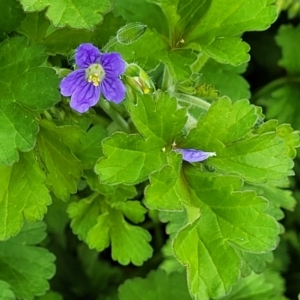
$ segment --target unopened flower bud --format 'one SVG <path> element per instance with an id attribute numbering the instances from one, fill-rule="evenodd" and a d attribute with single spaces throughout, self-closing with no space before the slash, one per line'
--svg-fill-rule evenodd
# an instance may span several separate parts
<path id="1" fill-rule="evenodd" d="M 127 84 L 135 90 L 141 93 L 142 94 L 148 94 L 153 92 L 155 88 L 151 80 L 145 71 L 135 64 L 130 64 L 126 69 L 124 76 L 124 78 Z"/>
<path id="2" fill-rule="evenodd" d="M 127 45 L 132 43 L 139 39 L 145 32 L 148 26 L 138 22 L 134 22 L 136 23 L 129 23 L 122 27 L 118 30 L 116 38 L 119 43 Z"/>

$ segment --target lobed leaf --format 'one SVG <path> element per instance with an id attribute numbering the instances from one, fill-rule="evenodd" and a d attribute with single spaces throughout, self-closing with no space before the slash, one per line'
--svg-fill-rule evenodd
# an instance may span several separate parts
<path id="1" fill-rule="evenodd" d="M 286 147 L 285 140 L 274 130 L 267 131 L 260 134 L 252 134 L 254 126 L 259 119 L 259 112 L 253 105 L 249 105 L 248 101 L 244 100 L 236 101 L 233 105 L 228 98 L 222 98 L 211 106 L 207 113 L 202 115 L 198 122 L 198 124 L 183 141 L 178 144 L 178 148 L 192 148 L 216 152 L 218 156 L 207 160 L 207 164 L 214 167 L 219 171 L 238 175 L 250 182 L 261 183 L 269 180 L 276 181 L 281 180 L 292 173 L 293 162 L 286 154 Z"/>
<path id="2" fill-rule="evenodd" d="M 31 12 L 40 11 L 46 9 L 46 17 L 52 22 L 54 26 L 63 27 L 67 25 L 74 28 L 83 28 L 92 30 L 99 23 L 103 20 L 103 15 L 111 10 L 112 6 L 110 0 L 103 0 L 99 3 L 95 1 L 83 0 L 77 1 L 67 0 L 63 2 L 59 0 L 49 1 L 51 0 L 20 0 L 21 3 L 25 12 Z"/>
<path id="3" fill-rule="evenodd" d="M 221 297 L 228 293 L 232 285 L 236 283 L 239 277 L 241 260 L 235 248 L 254 253 L 263 253 L 272 250 L 276 247 L 279 227 L 275 220 L 264 213 L 267 207 L 267 203 L 264 199 L 249 191 L 243 192 L 239 191 L 242 183 L 241 179 L 200 172 L 191 167 L 186 167 L 185 173 L 189 186 L 193 205 L 199 208 L 201 212 L 200 216 L 181 230 L 174 241 L 174 251 L 179 260 L 188 267 L 188 275 L 190 290 L 196 299 L 205 299 Z"/>
<path id="4" fill-rule="evenodd" d="M 33 151 L 20 154 L 20 158 L 18 162 L 11 166 L 0 166 L 0 232 L 0 240 L 4 240 L 18 233 L 22 227 L 25 219 L 32 222 L 42 219 L 47 210 L 47 205 L 51 204 L 51 198 L 45 184 L 46 177 L 40 169 L 39 164 Z"/>
<path id="5" fill-rule="evenodd" d="M 19 235 L 8 240 L 9 241 L 0 242 L 0 266 L 1 270 L 0 279 L 7 282 L 10 285 L 11 289 L 19 299 L 24 299 L 33 300 L 35 296 L 42 296 L 49 288 L 48 280 L 55 274 L 55 267 L 54 263 L 55 257 L 48 250 L 34 245 L 41 242 L 46 237 L 45 228 L 45 224 L 41 222 L 38 222 L 34 224 L 25 224 Z"/>
<path id="6" fill-rule="evenodd" d="M 106 157 L 100 158 L 96 164 L 95 171 L 99 176 L 100 182 L 114 184 L 122 183 L 133 184 L 143 181 L 149 176 L 149 174 L 159 169 L 166 162 L 166 154 L 161 150 L 164 145 L 158 143 L 157 139 L 150 137 L 144 140 L 140 135 L 136 134 L 128 135 L 124 133 L 114 133 L 111 138 L 108 138 L 103 141 L 103 152 Z M 126 177 L 123 175 L 126 169 Z"/>
<path id="7" fill-rule="evenodd" d="M 25 152 L 29 151 L 34 147 L 35 141 L 35 136 L 38 132 L 38 128 L 33 111 L 42 111 L 51 107 L 61 99 L 57 89 L 58 79 L 53 69 L 43 66 L 47 60 L 47 56 L 44 51 L 43 47 L 36 45 L 30 45 L 26 39 L 21 37 L 16 37 L 4 41 L 0 46 L 0 100 L 0 124 L 1 128 L 0 139 L 0 164 L 10 165 L 19 159 L 18 150 Z"/>
<path id="8" fill-rule="evenodd" d="M 181 135 L 182 130 L 187 120 L 186 110 L 178 107 L 177 101 L 175 98 L 171 98 L 168 93 L 160 93 L 156 101 L 151 95 L 138 95 L 137 103 L 133 103 L 129 101 L 126 102 L 126 106 L 135 125 L 139 133 L 145 137 L 155 137 L 163 144 L 170 145 L 174 142 L 175 138 Z"/>
<path id="9" fill-rule="evenodd" d="M 144 261 L 152 256 L 152 249 L 149 243 L 151 236 L 145 229 L 130 224 L 124 217 L 134 223 L 138 223 L 144 221 L 145 217 L 146 209 L 142 207 L 139 201 L 135 201 L 127 200 L 123 195 L 134 195 L 131 186 L 124 194 L 125 186 L 119 186 L 115 194 L 104 197 L 98 194 L 94 194 L 78 202 L 74 202 L 70 204 L 67 211 L 71 220 L 71 226 L 74 233 L 78 235 L 79 239 L 85 241 L 91 249 L 95 249 L 101 252 L 111 244 L 112 252 L 112 258 L 125 266 L 131 262 L 136 265 L 142 265 Z"/>
<path id="10" fill-rule="evenodd" d="M 40 132 L 37 138 L 37 147 L 41 162 L 47 177 L 47 184 L 54 193 L 56 197 L 65 201 L 69 199 L 70 193 L 75 193 L 77 190 L 77 182 L 82 172 L 82 167 L 80 161 L 76 158 L 67 145 L 68 137 L 66 134 L 73 127 L 69 128 L 67 126 L 62 128 L 57 126 L 52 122 L 44 120 L 40 122 L 41 127 Z M 60 129 L 67 129 L 67 132 L 64 132 Z"/>

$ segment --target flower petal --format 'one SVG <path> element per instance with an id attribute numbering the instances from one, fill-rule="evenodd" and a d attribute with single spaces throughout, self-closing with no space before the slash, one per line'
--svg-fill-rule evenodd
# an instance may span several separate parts
<path id="1" fill-rule="evenodd" d="M 90 107 L 95 105 L 98 101 L 100 97 L 100 88 L 96 87 L 92 84 L 88 82 L 84 82 L 84 83 L 77 87 L 75 91 L 72 95 L 70 105 L 73 109 L 81 113 L 83 113 L 87 111 Z"/>
<path id="2" fill-rule="evenodd" d="M 84 81 L 85 83 L 85 70 L 81 69 L 77 70 L 76 70 L 69 74 L 67 77 L 63 78 L 60 84 L 60 90 L 62 95 L 66 97 L 71 96 L 79 85 L 81 85 Z"/>
<path id="3" fill-rule="evenodd" d="M 76 49 L 75 58 L 76 65 L 80 68 L 86 68 L 90 66 L 90 65 L 98 62 L 99 64 L 100 56 L 100 52 L 98 48 L 94 46 L 90 43 L 84 43 L 86 44 L 82 44 Z"/>
<path id="4" fill-rule="evenodd" d="M 100 60 L 101 64 L 104 69 L 106 74 L 110 77 L 118 76 L 124 73 L 125 69 L 126 69 L 126 65 L 120 54 L 116 52 L 111 52 L 113 53 L 105 53 L 101 55 L 101 59 Z"/>
<path id="5" fill-rule="evenodd" d="M 105 77 L 101 84 L 101 90 L 108 101 L 112 101 L 115 103 L 119 103 L 124 100 L 125 96 L 126 89 L 124 85 L 120 79 L 116 77 L 117 78 L 111 77 Z"/>
<path id="6" fill-rule="evenodd" d="M 176 151 L 182 154 L 183 158 L 183 160 L 190 162 L 199 162 L 205 160 L 210 157 L 212 156 L 216 156 L 216 153 L 214 152 L 205 152 L 200 150 L 190 149 L 176 149 Z"/>

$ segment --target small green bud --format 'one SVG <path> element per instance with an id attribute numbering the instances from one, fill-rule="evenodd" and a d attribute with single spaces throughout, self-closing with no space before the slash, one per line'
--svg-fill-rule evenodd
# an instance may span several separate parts
<path id="1" fill-rule="evenodd" d="M 119 29 L 117 33 L 116 38 L 119 43 L 127 45 L 132 43 L 140 38 L 144 33 L 146 31 L 147 25 L 137 22 L 133 23 L 131 23 L 127 24 Z"/>
<path id="2" fill-rule="evenodd" d="M 124 76 L 124 78 L 127 84 L 135 90 L 141 93 L 142 94 L 147 94 L 152 93 L 155 89 L 153 83 L 145 71 L 135 64 L 130 64 L 126 69 Z"/>

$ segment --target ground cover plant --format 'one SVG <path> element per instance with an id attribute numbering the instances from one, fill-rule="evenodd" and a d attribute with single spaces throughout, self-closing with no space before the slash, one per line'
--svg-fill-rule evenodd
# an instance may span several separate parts
<path id="1" fill-rule="evenodd" d="M 300 168 L 296 150 L 299 146 L 300 111 L 300 0 L 172 0 L 7 0 L 0 2 L 0 293 L 0 299 L 51 300 L 69 299 L 174 300 L 196 299 L 259 300 L 297 299 L 300 292 L 299 241 L 300 211 L 296 204 L 300 197 L 298 186 Z"/>

